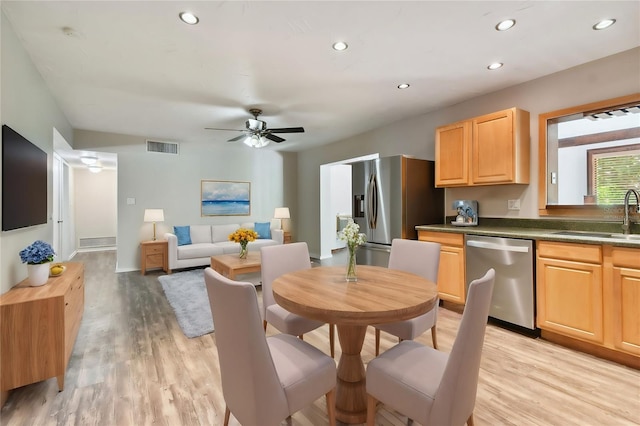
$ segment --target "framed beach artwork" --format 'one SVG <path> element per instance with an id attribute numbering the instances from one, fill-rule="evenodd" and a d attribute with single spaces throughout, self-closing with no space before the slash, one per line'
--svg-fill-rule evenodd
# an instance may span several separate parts
<path id="1" fill-rule="evenodd" d="M 227 216 L 231 215 L 238 216 L 246 216 L 250 215 L 250 182 L 201 180 L 201 216 Z"/>

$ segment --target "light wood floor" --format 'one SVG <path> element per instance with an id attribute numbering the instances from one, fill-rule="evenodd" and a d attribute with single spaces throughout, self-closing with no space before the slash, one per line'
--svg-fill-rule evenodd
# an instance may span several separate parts
<path id="1" fill-rule="evenodd" d="M 1 425 L 221 425 L 224 413 L 224 403 L 221 391 L 215 339 L 215 333 L 191 340 L 183 336 L 157 279 L 161 272 L 150 272 L 144 277 L 135 272 L 115 274 L 115 252 L 80 253 L 74 260 L 86 263 L 86 306 L 80 330 L 66 375 L 64 392 L 58 392 L 55 379 L 23 387 L 12 392 L 0 415 Z M 542 340 L 525 337 L 489 324 L 487 329 L 474 415 L 477 426 L 496 425 L 640 425 L 640 371 L 564 348 Z M 460 318 L 458 313 L 439 308 L 438 337 L 441 350 L 449 351 L 455 337 Z M 315 404 L 293 416 L 293 425 L 327 425 L 324 399 L 319 399 Z M 383 408 L 378 411 L 376 423 L 384 426 L 406 424 L 406 418 L 395 412 Z M 304 336 L 306 340 L 328 353 L 328 326 Z M 370 329 L 362 352 L 366 363 L 373 358 L 374 329 Z M 383 332 L 382 350 L 391 347 L 396 341 Z M 431 345 L 429 332 L 417 339 L 426 345 Z M 337 341 L 336 358 L 341 354 Z M 270 326 L 268 333 L 276 333 Z"/>

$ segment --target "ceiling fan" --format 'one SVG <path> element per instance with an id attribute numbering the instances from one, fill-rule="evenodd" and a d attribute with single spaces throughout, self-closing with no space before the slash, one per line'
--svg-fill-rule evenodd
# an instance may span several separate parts
<path id="1" fill-rule="evenodd" d="M 253 108 L 248 111 L 253 115 L 254 119 L 247 119 L 245 123 L 246 129 L 204 128 L 210 130 L 238 131 L 243 133 L 242 135 L 229 139 L 228 142 L 233 142 L 244 139 L 245 144 L 252 147 L 259 148 L 266 146 L 271 141 L 278 143 L 285 141 L 285 139 L 274 134 L 277 133 L 301 133 L 305 131 L 303 127 L 275 128 L 271 129 L 267 128 L 266 121 L 258 120 L 258 116 L 262 114 L 262 109 Z"/>

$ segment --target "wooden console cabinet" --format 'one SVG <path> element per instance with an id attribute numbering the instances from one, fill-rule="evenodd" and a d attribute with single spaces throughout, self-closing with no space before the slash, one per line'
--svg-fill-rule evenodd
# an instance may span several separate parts
<path id="1" fill-rule="evenodd" d="M 84 307 L 84 267 L 82 263 L 71 262 L 65 263 L 66 271 L 60 276 L 50 278 L 45 285 L 38 287 L 30 287 L 26 279 L 0 297 L 0 391 L 4 391 L 51 378 L 56 376 L 59 390 L 63 390 L 65 373 L 79 329 Z"/>

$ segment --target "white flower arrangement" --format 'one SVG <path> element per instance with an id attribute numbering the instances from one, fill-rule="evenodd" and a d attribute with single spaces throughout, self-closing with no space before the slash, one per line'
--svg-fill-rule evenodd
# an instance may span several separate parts
<path id="1" fill-rule="evenodd" d="M 338 237 L 341 240 L 346 242 L 350 250 L 354 250 L 358 246 L 364 244 L 366 241 L 366 235 L 363 233 L 359 233 L 359 225 L 354 222 L 353 219 L 349 219 L 348 224 L 339 232 Z"/>

